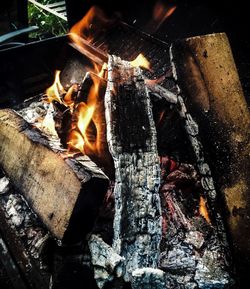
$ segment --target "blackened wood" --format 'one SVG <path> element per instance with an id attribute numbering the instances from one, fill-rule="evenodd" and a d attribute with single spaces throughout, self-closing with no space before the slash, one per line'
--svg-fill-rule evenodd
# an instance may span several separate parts
<path id="1" fill-rule="evenodd" d="M 53 106 L 55 111 L 53 118 L 55 123 L 55 129 L 59 137 L 62 144 L 66 149 L 67 147 L 68 137 L 70 133 L 72 124 L 72 115 L 69 108 L 63 104 L 57 102 L 53 102 Z"/>
<path id="2" fill-rule="evenodd" d="M 238 262 L 239 271 L 244 280 L 248 278 L 247 273 L 250 267 L 250 253 L 249 246 L 250 238 L 249 234 L 250 224 L 250 207 L 249 188 L 250 190 L 249 175 L 250 168 L 249 156 L 250 122 L 249 111 L 244 97 L 228 39 L 225 34 L 220 33 L 186 39 L 174 43 L 172 49 L 173 59 L 177 81 L 186 99 L 186 104 L 188 109 L 195 119 L 200 128 L 200 137 L 203 142 L 205 150 L 210 153 L 210 161 L 217 186 L 222 196 L 225 200 L 225 208 L 224 213 L 235 253 L 235 257 Z"/>
<path id="3" fill-rule="evenodd" d="M 158 192 L 160 180 L 160 174 L 159 159 L 157 150 L 156 133 L 152 113 L 150 101 L 140 69 L 132 67 L 129 62 L 123 61 L 119 58 L 114 56 L 110 56 L 108 67 L 108 79 L 107 90 L 105 96 L 105 110 L 107 126 L 107 138 L 111 154 L 114 160 L 115 168 L 115 187 L 114 191 L 115 199 L 114 240 L 113 246 L 117 253 L 125 258 L 125 273 L 124 277 L 125 281 L 130 281 L 132 272 L 137 268 L 150 267 L 156 268 L 159 254 L 159 246 L 161 238 L 161 214 L 160 201 Z"/>
<path id="4" fill-rule="evenodd" d="M 6 109 L 0 111 L 0 162 L 13 183 L 23 194 L 33 209 L 41 218 L 53 235 L 62 239 L 66 230 L 69 229 L 69 225 L 73 226 L 72 221 L 73 215 L 79 214 L 83 217 L 88 217 L 84 215 L 85 209 L 95 212 L 99 203 L 101 203 L 108 186 L 108 179 L 104 173 L 92 162 L 86 157 L 81 157 L 75 158 L 66 156 L 63 152 L 50 147 L 48 139 L 42 135 L 39 131 L 30 125 L 20 116 L 12 110 Z M 82 218 L 79 222 L 83 222 L 81 233 L 86 229 L 86 234 L 88 230 L 91 222 Z"/>
<path id="5" fill-rule="evenodd" d="M 22 279 L 22 278 L 13 258 L 7 246 L 2 237 L 1 232 L 0 233 L 0 284 L 5 288 L 9 288 L 8 284 L 9 285 L 12 284 L 11 288 L 18 289 L 27 289 L 27 287 Z M 5 273 L 6 275 L 3 274 Z"/>
<path id="6" fill-rule="evenodd" d="M 0 179 L 1 184 L 5 183 L 5 190 L 2 186 L 0 193 L 0 232 L 8 247 L 2 253 L 6 255 L 1 258 L 6 269 L 9 273 L 15 274 L 15 276 L 9 276 L 13 283 L 14 288 L 40 288 L 47 289 L 49 282 L 49 273 L 45 269 L 42 257 L 43 248 L 44 244 L 48 238 L 48 232 L 45 230 L 35 214 L 31 211 L 27 204 L 20 194 L 14 192 L 9 180 L 6 176 Z M 3 242 L 1 246 L 6 246 Z"/>

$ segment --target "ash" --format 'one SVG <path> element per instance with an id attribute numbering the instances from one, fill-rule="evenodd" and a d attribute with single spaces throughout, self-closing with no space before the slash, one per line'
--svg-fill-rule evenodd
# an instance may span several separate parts
<path id="1" fill-rule="evenodd" d="M 0 180 L 0 205 L 4 212 L 7 221 L 10 227 L 14 230 L 21 241 L 25 249 L 27 254 L 38 261 L 40 267 L 44 267 L 40 259 L 42 252 L 44 246 L 50 237 L 50 235 L 40 222 L 38 217 L 31 209 L 22 195 L 17 192 L 12 186 L 7 176 L 3 176 Z"/>
<path id="2" fill-rule="evenodd" d="M 160 194 L 162 202 L 163 222 L 163 234 L 159 267 L 171 276 L 177 283 L 180 288 L 224 288 L 230 284 L 231 280 L 227 263 L 227 256 L 217 236 L 216 228 L 213 225 L 212 217 L 209 216 L 209 209 L 206 204 L 201 212 L 201 198 L 206 199 L 203 189 L 201 185 L 200 177 L 194 167 L 189 164 L 177 163 L 172 158 L 166 157 L 162 157 L 162 185 L 160 190 Z M 201 213 L 205 210 L 207 214 Z"/>
<path id="3" fill-rule="evenodd" d="M 201 177 L 197 172 L 193 165 L 177 162 L 171 157 L 165 156 L 161 158 L 161 185 L 160 192 L 163 222 L 163 228 L 160 255 L 158 267 L 161 277 L 164 273 L 164 281 L 153 282 L 156 284 L 163 284 L 159 288 L 205 289 L 212 288 L 227 288 L 234 283 L 231 277 L 231 268 L 228 259 L 228 248 L 225 248 L 218 237 L 215 222 L 207 204 L 203 209 L 206 210 L 209 217 L 203 216 L 200 210 L 201 203 L 200 202 L 201 196 L 206 202 L 206 196 L 203 188 L 201 184 Z M 108 192 L 103 206 L 101 210 L 93 232 L 98 235 L 111 245 L 113 236 L 112 227 L 114 212 L 114 203 L 113 188 L 111 186 Z M 151 275 L 143 271 L 145 267 L 141 272 L 134 272 L 133 288 L 142 282 L 145 286 L 145 280 L 151 280 Z M 139 275 L 144 277 L 137 280 Z"/>

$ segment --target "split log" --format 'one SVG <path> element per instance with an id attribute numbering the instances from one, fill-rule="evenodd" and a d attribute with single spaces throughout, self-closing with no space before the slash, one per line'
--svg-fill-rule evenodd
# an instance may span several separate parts
<path id="1" fill-rule="evenodd" d="M 129 62 L 123 61 L 119 58 L 114 56 L 110 56 L 108 66 L 108 79 L 107 88 L 105 96 L 105 111 L 107 126 L 107 138 L 109 149 L 114 160 L 115 170 L 115 187 L 114 191 L 115 199 L 114 238 L 113 246 L 116 252 L 125 258 L 124 281 L 131 281 L 132 273 L 135 269 L 146 267 L 157 268 L 159 253 L 159 248 L 162 230 L 161 225 L 161 211 L 159 194 L 158 193 L 160 181 L 160 172 L 159 159 L 157 149 L 156 132 L 154 124 L 149 96 L 140 69 L 132 67 Z"/>
<path id="2" fill-rule="evenodd" d="M 102 201 L 108 186 L 108 179 L 104 173 L 92 162 L 85 156 L 75 158 L 66 156 L 63 151 L 52 149 L 47 138 L 41 134 L 41 132 L 29 124 L 19 115 L 15 111 L 8 109 L 0 110 L 0 162 L 3 168 L 10 178 L 15 186 L 25 197 L 32 208 L 37 213 L 54 236 L 60 239 L 73 240 L 80 238 L 91 230 L 91 223 L 93 224 L 97 210 Z"/>
<path id="3" fill-rule="evenodd" d="M 186 104 L 188 109 L 200 127 L 200 136 L 206 152 L 209 152 L 209 159 L 217 186 L 222 196 L 225 200 L 226 209 L 224 213 L 235 253 L 235 259 L 238 260 L 238 268 L 243 280 L 249 278 L 247 273 L 250 269 L 250 247 L 249 249 L 250 237 L 249 233 L 250 225 L 250 198 L 249 157 L 250 149 L 249 145 L 250 133 L 250 122 L 249 111 L 245 100 L 229 43 L 227 37 L 224 33 L 219 33 L 180 40 L 173 44 L 171 51 L 174 68 L 175 76 L 182 93 L 185 97 Z"/>

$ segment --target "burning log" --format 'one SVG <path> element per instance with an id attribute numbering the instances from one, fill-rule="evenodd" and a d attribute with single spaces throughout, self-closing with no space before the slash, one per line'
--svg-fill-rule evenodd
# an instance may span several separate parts
<path id="1" fill-rule="evenodd" d="M 250 122 L 249 111 L 244 97 L 228 40 L 225 34 L 220 33 L 186 39 L 174 43 L 172 47 L 173 62 L 175 67 L 175 75 L 182 93 L 185 97 L 186 104 L 188 109 L 197 122 L 200 128 L 200 135 L 206 150 L 211 154 L 210 163 L 214 173 L 214 177 L 220 192 L 225 199 L 226 207 L 228 212 L 225 215 L 235 251 L 235 256 L 238 261 L 240 270 L 244 279 L 250 267 L 249 260 L 250 255 L 249 246 L 250 239 L 248 234 L 250 226 L 249 218 L 250 214 L 249 184 L 249 136 Z"/>
<path id="2" fill-rule="evenodd" d="M 114 235 L 113 247 L 118 254 L 125 258 L 124 281 L 131 281 L 133 271 L 139 268 L 149 267 L 157 268 L 162 228 L 161 227 L 161 214 L 160 199 L 158 193 L 160 181 L 160 172 L 159 159 L 157 151 L 156 132 L 153 120 L 150 101 L 140 69 L 132 67 L 129 62 L 123 61 L 119 58 L 114 56 L 110 56 L 108 67 L 108 79 L 107 90 L 105 96 L 105 102 L 107 129 L 107 138 L 110 152 L 114 160 L 116 179 L 114 192 L 115 200 Z"/>
<path id="3" fill-rule="evenodd" d="M 14 111 L 9 109 L 0 110 L 0 161 L 4 169 L 14 184 L 23 194 L 30 205 L 43 221 L 54 236 L 58 238 L 72 241 L 80 238 L 91 230 L 91 225 L 94 221 L 98 207 L 101 203 L 108 186 L 108 179 L 104 173 L 92 162 L 86 157 L 68 157 L 63 150 L 52 148 L 48 140 L 40 131 L 33 127 Z"/>

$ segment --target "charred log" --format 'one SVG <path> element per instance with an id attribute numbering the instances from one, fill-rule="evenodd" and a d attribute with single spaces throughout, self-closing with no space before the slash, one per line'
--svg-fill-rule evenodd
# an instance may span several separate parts
<path id="1" fill-rule="evenodd" d="M 134 270 L 139 268 L 150 267 L 157 268 L 161 235 L 161 214 L 160 201 L 158 193 L 160 181 L 160 173 L 159 160 L 157 150 L 156 135 L 151 108 L 150 101 L 141 72 L 139 68 L 134 68 L 128 63 L 115 56 L 110 56 L 108 68 L 108 79 L 107 90 L 105 96 L 105 102 L 107 129 L 107 138 L 111 154 L 114 160 L 115 168 L 115 187 L 114 191 L 115 201 L 114 240 L 113 247 L 118 254 L 125 258 L 125 272 L 124 277 L 125 281 L 130 281 Z"/>

